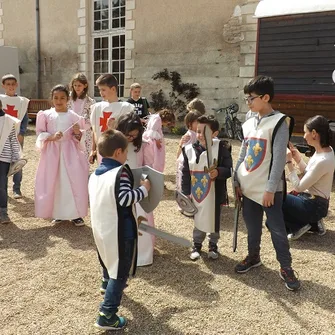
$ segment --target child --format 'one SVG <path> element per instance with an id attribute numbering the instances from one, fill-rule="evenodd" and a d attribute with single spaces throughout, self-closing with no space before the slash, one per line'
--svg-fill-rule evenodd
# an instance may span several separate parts
<path id="1" fill-rule="evenodd" d="M 203 115 L 198 118 L 197 133 L 197 142 L 193 144 L 188 145 L 182 149 L 184 160 L 181 185 L 182 189 L 182 193 L 191 198 L 198 211 L 194 216 L 193 247 L 190 257 L 193 260 L 199 260 L 203 242 L 208 232 L 209 235 L 209 250 L 208 257 L 214 259 L 218 259 L 218 244 L 220 225 L 220 212 L 221 204 L 227 202 L 227 192 L 226 181 L 231 175 L 232 160 L 230 147 L 226 141 L 221 141 L 215 138 L 219 131 L 219 122 L 212 116 Z M 204 134 L 205 126 L 210 128 L 212 133 L 212 141 L 210 150 L 212 151 L 213 161 L 216 160 L 217 166 L 211 162 L 212 166 L 209 167 L 207 161 L 207 151 L 205 138 Z"/>
<path id="2" fill-rule="evenodd" d="M 200 112 L 203 116 L 206 112 L 205 106 L 202 100 L 198 98 L 196 98 L 194 99 L 188 103 L 187 108 L 188 113 L 189 111 L 196 110 Z"/>
<path id="3" fill-rule="evenodd" d="M 134 110 L 134 106 L 126 102 L 120 102 L 117 95 L 118 85 L 117 79 L 111 74 L 102 74 L 96 81 L 96 85 L 98 86 L 101 96 L 104 101 L 96 103 L 91 106 L 91 114 L 90 119 L 93 132 L 92 145 L 92 150 L 89 159 L 90 163 L 92 164 L 97 155 L 96 148 L 96 144 L 100 137 L 103 132 L 109 128 L 115 128 L 114 124 L 118 117 Z"/>
<path id="4" fill-rule="evenodd" d="M 17 137 L 16 131 L 16 127 L 20 122 L 19 120 L 7 114 L 5 114 L 2 108 L 2 102 L 0 99 L 0 127 L 1 131 L 0 136 L 0 223 L 5 224 L 11 221 L 8 215 L 7 209 L 8 197 L 7 191 L 8 179 L 7 175 L 10 167 L 10 163 L 18 160 L 20 155 L 20 146 Z"/>
<path id="5" fill-rule="evenodd" d="M 145 131 L 143 135 L 143 139 L 147 141 L 150 145 L 150 146 L 154 160 L 152 168 L 160 172 L 164 172 L 165 162 L 165 145 L 163 135 L 162 127 L 170 127 L 174 126 L 175 122 L 175 116 L 173 112 L 169 110 L 165 109 L 155 114 L 150 115 L 148 123 Z"/>
<path id="6" fill-rule="evenodd" d="M 17 80 L 15 76 L 11 74 L 7 74 L 2 77 L 2 86 L 6 94 L 0 94 L 0 98 L 3 104 L 3 109 L 5 113 L 14 117 L 20 120 L 21 122 L 20 126 L 17 125 L 18 139 L 22 149 L 23 148 L 24 140 L 24 136 L 26 132 L 28 123 L 28 116 L 27 112 L 29 101 L 27 98 L 16 95 L 16 90 L 18 86 Z M 13 176 L 13 195 L 14 199 L 22 198 L 21 188 L 22 176 L 22 169 Z"/>
<path id="7" fill-rule="evenodd" d="M 142 181 L 139 188 L 133 190 L 133 177 L 131 171 L 127 165 L 123 166 L 127 158 L 128 139 L 120 132 L 115 130 L 108 130 L 99 137 L 98 148 L 99 152 L 103 158 L 101 164 L 90 178 L 89 183 L 89 192 L 92 230 L 104 271 L 104 277 L 108 282 L 103 303 L 101 304 L 99 316 L 95 324 L 96 327 L 105 330 L 115 330 L 124 328 L 127 322 L 125 318 L 117 315 L 123 292 L 130 274 L 134 274 L 136 269 L 137 239 L 137 226 L 132 209 L 133 205 L 147 196 L 150 189 L 150 184 L 148 180 Z"/>
<path id="8" fill-rule="evenodd" d="M 142 86 L 138 83 L 133 83 L 130 87 L 130 98 L 126 101 L 135 106 L 134 112 L 141 118 L 141 121 L 144 125 L 146 122 L 145 117 L 149 115 L 150 115 L 150 107 L 149 103 L 145 97 L 141 97 L 141 92 Z"/>
<path id="9" fill-rule="evenodd" d="M 91 105 L 96 101 L 88 96 L 88 81 L 86 76 L 81 73 L 77 73 L 72 79 L 70 85 L 70 89 L 71 91 L 70 96 L 70 100 L 68 104 L 68 108 L 72 110 L 77 114 L 84 117 L 86 124 L 87 129 L 85 133 L 85 154 L 88 160 L 90 154 L 92 150 L 92 134 L 90 120 L 91 108 L 90 110 Z"/>
<path id="10" fill-rule="evenodd" d="M 200 112 L 196 110 L 192 110 L 185 116 L 184 121 L 185 125 L 188 129 L 186 133 L 182 136 L 181 141 L 180 139 L 177 155 L 177 166 L 176 183 L 176 187 L 177 191 L 181 192 L 181 176 L 183 164 L 183 160 L 182 149 L 186 145 L 195 143 L 197 138 L 197 135 L 196 130 L 197 132 L 198 119 L 201 115 L 201 113 Z"/>
<path id="11" fill-rule="evenodd" d="M 54 217 L 53 223 L 58 223 L 64 220 L 71 220 L 76 226 L 80 226 L 84 225 L 83 217 L 87 215 L 88 205 L 88 194 L 87 185 L 88 167 L 84 152 L 84 146 L 82 133 L 80 129 L 84 129 L 85 125 L 85 119 L 71 110 L 66 109 L 69 98 L 69 93 L 66 87 L 62 85 L 57 85 L 51 91 L 51 97 L 54 108 L 45 111 L 41 111 L 37 114 L 36 127 L 36 132 L 38 136 L 36 143 L 37 148 L 41 150 L 41 156 L 36 174 L 35 191 L 35 211 L 36 217 L 45 218 Z"/>
<path id="12" fill-rule="evenodd" d="M 148 143 L 142 139 L 143 127 L 139 116 L 133 112 L 120 116 L 117 124 L 116 129 L 122 132 L 126 137 L 128 141 L 128 150 L 127 163 L 131 169 L 141 167 L 145 165 L 152 167 L 154 159 Z M 139 235 L 138 242 L 138 253 L 137 266 L 142 266 L 151 265 L 153 262 L 153 256 L 155 239 L 154 236 L 144 232 Z M 136 213 L 137 217 L 141 216 L 146 217 L 149 225 L 154 226 L 154 218 L 153 213 L 145 213 L 140 204 L 136 204 Z"/>
<path id="13" fill-rule="evenodd" d="M 243 197 L 243 216 L 248 232 L 248 256 L 234 268 L 237 273 L 244 273 L 262 264 L 260 258 L 260 246 L 262 230 L 263 211 L 267 216 L 267 226 L 270 231 L 273 244 L 281 267 L 280 276 L 285 282 L 285 286 L 290 290 L 298 290 L 301 286 L 291 267 L 291 258 L 282 209 L 284 184 L 282 179 L 286 158 L 286 150 L 289 138 L 289 127 L 285 121 L 289 119 L 285 115 L 273 110 L 271 104 L 274 94 L 274 83 L 271 77 L 259 76 L 250 81 L 244 88 L 245 98 L 251 111 L 259 114 L 247 120 L 243 125 L 244 140 L 242 144 L 235 174 L 236 186 L 236 193 L 239 197 Z"/>

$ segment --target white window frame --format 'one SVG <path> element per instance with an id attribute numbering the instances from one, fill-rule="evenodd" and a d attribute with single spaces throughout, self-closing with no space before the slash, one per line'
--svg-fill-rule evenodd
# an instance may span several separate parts
<path id="1" fill-rule="evenodd" d="M 108 37 L 108 73 L 112 73 L 112 61 L 113 63 L 112 54 L 112 38 L 115 36 L 119 36 L 119 39 L 123 35 L 125 40 L 125 34 L 126 30 L 124 26 L 124 28 L 112 28 L 112 18 L 113 4 L 113 0 L 109 0 L 109 29 L 107 29 L 96 31 L 94 29 L 94 2 L 93 0 L 92 14 L 91 12 L 92 22 L 92 31 L 91 35 L 92 39 L 92 80 L 93 94 L 96 99 L 99 100 L 100 96 L 96 96 L 95 91 L 95 81 L 94 76 L 95 78 L 94 63 L 95 63 L 94 56 L 94 51 L 96 50 L 94 46 L 94 39 L 97 38 Z M 124 95 L 125 77 L 125 67 L 122 72 L 120 67 L 118 74 L 119 76 L 119 81 L 118 96 L 122 99 Z M 125 65 L 125 57 L 117 59 L 119 62 L 123 61 Z M 123 83 L 121 80 L 121 76 L 123 73 Z M 122 18 L 120 15 L 120 19 Z M 124 49 L 125 51 L 125 44 Z"/>

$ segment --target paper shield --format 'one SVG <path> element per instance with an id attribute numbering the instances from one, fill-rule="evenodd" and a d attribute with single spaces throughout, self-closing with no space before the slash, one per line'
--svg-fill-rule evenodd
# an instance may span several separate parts
<path id="1" fill-rule="evenodd" d="M 140 181 L 147 178 L 150 181 L 151 185 L 150 191 L 148 192 L 148 196 L 141 201 L 139 203 L 143 209 L 146 213 L 150 213 L 157 207 L 163 196 L 164 188 L 164 174 L 160 173 L 161 172 L 155 170 L 148 166 L 144 166 L 139 168 L 131 169 L 134 177 L 134 188 L 140 187 Z"/>
<path id="2" fill-rule="evenodd" d="M 8 177 L 17 173 L 18 172 L 26 165 L 27 161 L 26 159 L 19 159 L 19 160 L 10 164 L 10 167 L 7 175 Z"/>

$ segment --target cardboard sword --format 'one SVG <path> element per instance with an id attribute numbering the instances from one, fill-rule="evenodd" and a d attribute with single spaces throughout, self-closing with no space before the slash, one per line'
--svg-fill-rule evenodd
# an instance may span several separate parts
<path id="1" fill-rule="evenodd" d="M 207 155 L 207 167 L 204 168 L 205 172 L 208 172 L 217 167 L 217 163 L 215 159 L 213 161 L 212 149 L 211 151 L 212 143 L 212 131 L 211 129 L 207 124 L 204 128 L 204 136 L 206 145 Z"/>
<path id="2" fill-rule="evenodd" d="M 144 221 L 148 222 L 147 221 L 146 217 L 140 216 L 137 218 L 138 224 L 138 229 L 144 232 L 160 237 L 164 239 L 183 246 L 186 247 L 191 247 L 192 243 L 188 240 L 179 236 L 176 236 L 172 234 L 163 231 L 148 225 L 143 222 Z"/>
<path id="3" fill-rule="evenodd" d="M 234 198 L 234 208 L 235 206 L 234 213 L 234 217 L 233 236 L 233 252 L 235 252 L 237 248 L 237 241 L 238 229 L 239 217 L 239 213 L 241 209 L 242 204 L 240 200 L 237 196 L 234 183 L 234 171 L 232 167 L 231 170 L 231 176 L 232 186 Z"/>

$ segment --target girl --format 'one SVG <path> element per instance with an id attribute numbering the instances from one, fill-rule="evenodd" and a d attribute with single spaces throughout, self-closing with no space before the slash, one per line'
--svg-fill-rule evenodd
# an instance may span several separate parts
<path id="1" fill-rule="evenodd" d="M 41 111 L 37 114 L 36 127 L 36 132 L 38 136 L 36 143 L 37 148 L 42 152 L 37 171 L 35 185 L 35 211 L 36 217 L 45 218 L 54 217 L 53 224 L 65 220 L 71 220 L 76 226 L 80 226 L 84 225 L 83 217 L 87 215 L 88 205 L 88 190 L 87 186 L 88 166 L 84 151 L 84 147 L 82 131 L 85 127 L 85 118 L 66 108 L 69 98 L 69 93 L 66 87 L 62 85 L 57 85 L 51 91 L 51 97 L 54 108 L 45 111 Z"/>
<path id="2" fill-rule="evenodd" d="M 298 150 L 290 143 L 290 148 L 287 153 L 286 162 L 289 172 L 288 177 L 294 188 L 295 194 L 288 194 L 283 205 L 284 220 L 289 233 L 288 238 L 292 240 L 296 240 L 311 229 L 318 232 L 322 236 L 325 232 L 322 222 L 322 218 L 327 216 L 329 204 L 329 199 L 332 187 L 335 164 L 334 152 L 330 144 L 331 133 L 328 120 L 322 116 L 318 115 L 307 120 L 304 126 L 304 138 L 307 142 L 307 144 L 315 148 L 315 152 L 306 165 Z M 303 176 L 300 180 L 292 163 L 293 159 L 296 163 Z"/>
<path id="3" fill-rule="evenodd" d="M 152 167 L 153 163 L 153 158 L 152 153 L 147 142 L 142 140 L 143 128 L 140 117 L 136 113 L 132 112 L 122 116 L 118 119 L 116 129 L 122 132 L 128 138 L 128 152 L 126 164 L 128 164 L 131 169 L 137 168 L 146 165 Z M 153 264 L 153 258 L 154 244 L 155 240 L 153 236 L 142 231 L 138 239 L 138 253 L 137 266 L 143 266 Z M 153 213 L 145 213 L 140 204 L 135 204 L 137 217 L 142 216 L 146 217 L 149 225 L 154 226 L 154 220 Z"/>
<path id="4" fill-rule="evenodd" d="M 70 99 L 68 103 L 68 108 L 72 110 L 77 114 L 84 117 L 86 125 L 86 129 L 84 141 L 85 145 L 85 153 L 87 160 L 92 149 L 92 133 L 90 121 L 91 106 L 96 101 L 88 96 L 88 81 L 86 76 L 81 73 L 77 73 L 72 79 L 70 84 L 70 88 L 71 92 L 70 95 Z"/>
<path id="5" fill-rule="evenodd" d="M 181 175 L 184 161 L 182 153 L 182 148 L 187 145 L 195 143 L 197 139 L 197 134 L 196 134 L 198 122 L 197 119 L 202 115 L 199 111 L 195 110 L 192 110 L 185 116 L 184 121 L 185 124 L 188 129 L 187 131 L 182 137 L 179 143 L 179 146 L 177 154 L 177 164 L 176 185 L 176 189 L 177 191 L 181 191 Z"/>
<path id="6" fill-rule="evenodd" d="M 165 162 L 165 145 L 163 135 L 162 127 L 173 127 L 175 124 L 175 116 L 173 112 L 169 110 L 165 109 L 155 114 L 151 114 L 149 117 L 149 120 L 147 124 L 147 127 L 143 135 L 143 139 L 147 141 L 150 144 L 151 154 L 154 158 L 154 160 L 152 168 L 160 172 L 164 172 Z"/>

